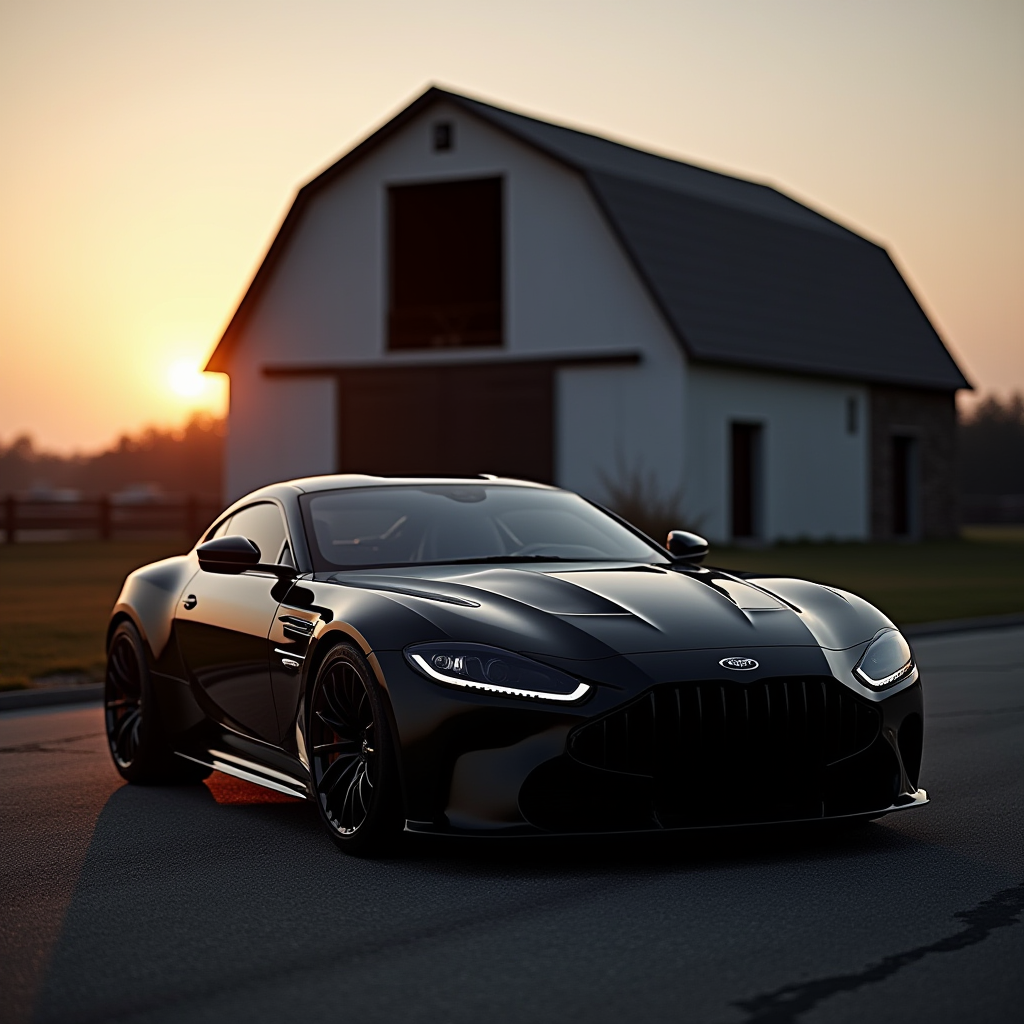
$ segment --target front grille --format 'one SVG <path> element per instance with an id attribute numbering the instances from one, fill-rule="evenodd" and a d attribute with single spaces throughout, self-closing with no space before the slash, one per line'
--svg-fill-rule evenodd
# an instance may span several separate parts
<path id="1" fill-rule="evenodd" d="M 879 734 L 880 712 L 832 678 L 772 679 L 751 682 L 713 681 L 660 685 L 630 704 L 577 730 L 569 739 L 569 752 L 576 761 L 593 768 L 652 779 L 656 819 L 662 826 L 731 820 L 772 820 L 794 817 L 812 817 L 825 813 L 827 767 L 867 749 Z"/>

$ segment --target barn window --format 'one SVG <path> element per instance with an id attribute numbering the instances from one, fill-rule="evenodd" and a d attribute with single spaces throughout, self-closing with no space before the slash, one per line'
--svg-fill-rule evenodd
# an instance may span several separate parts
<path id="1" fill-rule="evenodd" d="M 435 151 L 447 151 L 454 148 L 453 125 L 449 122 L 440 122 L 433 125 L 433 147 Z"/>
<path id="2" fill-rule="evenodd" d="M 389 192 L 390 283 L 389 304 L 389 348 L 395 350 L 435 348 L 498 346 L 502 344 L 502 289 L 503 267 L 502 226 L 502 179 L 485 179 L 390 187 Z"/>

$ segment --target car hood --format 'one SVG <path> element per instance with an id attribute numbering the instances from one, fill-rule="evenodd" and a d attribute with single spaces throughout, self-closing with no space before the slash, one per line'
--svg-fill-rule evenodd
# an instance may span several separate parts
<path id="1" fill-rule="evenodd" d="M 890 622 L 875 608 L 855 596 L 801 580 L 739 577 L 716 569 L 668 569 L 646 564 L 617 563 L 547 564 L 524 566 L 433 566 L 334 574 L 330 582 L 389 595 L 404 604 L 410 602 L 449 636 L 498 644 L 525 652 L 591 658 L 681 650 L 815 646 L 839 651 L 866 641 Z"/>

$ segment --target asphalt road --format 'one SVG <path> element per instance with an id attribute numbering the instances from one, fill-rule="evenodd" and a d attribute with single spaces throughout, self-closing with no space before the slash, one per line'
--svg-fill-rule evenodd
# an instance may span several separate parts
<path id="1" fill-rule="evenodd" d="M 919 640 L 928 707 L 924 777 L 933 804 L 844 833 L 827 830 L 741 831 L 654 841 L 415 841 L 398 858 L 374 862 L 347 858 L 322 835 L 314 808 L 215 775 L 203 788 L 149 789 L 124 786 L 109 763 L 97 707 L 5 713 L 0 725 L 0 1019 L 64 1022 L 334 1020 L 368 1022 L 638 1021 L 653 1022 L 1020 1022 L 1024 1014 L 1024 629 L 1003 629 Z"/>

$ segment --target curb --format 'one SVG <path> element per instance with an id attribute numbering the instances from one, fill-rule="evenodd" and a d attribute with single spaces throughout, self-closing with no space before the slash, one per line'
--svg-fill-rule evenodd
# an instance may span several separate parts
<path id="1" fill-rule="evenodd" d="M 101 702 L 103 694 L 103 683 L 63 687 L 41 688 L 0 692 L 0 712 L 64 704 L 95 702 Z M 1024 614 L 1012 614 L 910 624 L 901 628 L 901 632 L 910 639 L 968 631 L 1018 627 L 1024 626 Z"/>
<path id="2" fill-rule="evenodd" d="M 1024 613 L 1009 614 L 911 624 L 899 627 L 901 632 L 909 639 L 943 634 L 977 630 L 1019 627 L 1024 626 Z"/>
<path id="3" fill-rule="evenodd" d="M 63 704 L 101 702 L 103 697 L 103 683 L 59 687 L 28 689 L 0 692 L 0 712 Z"/>

